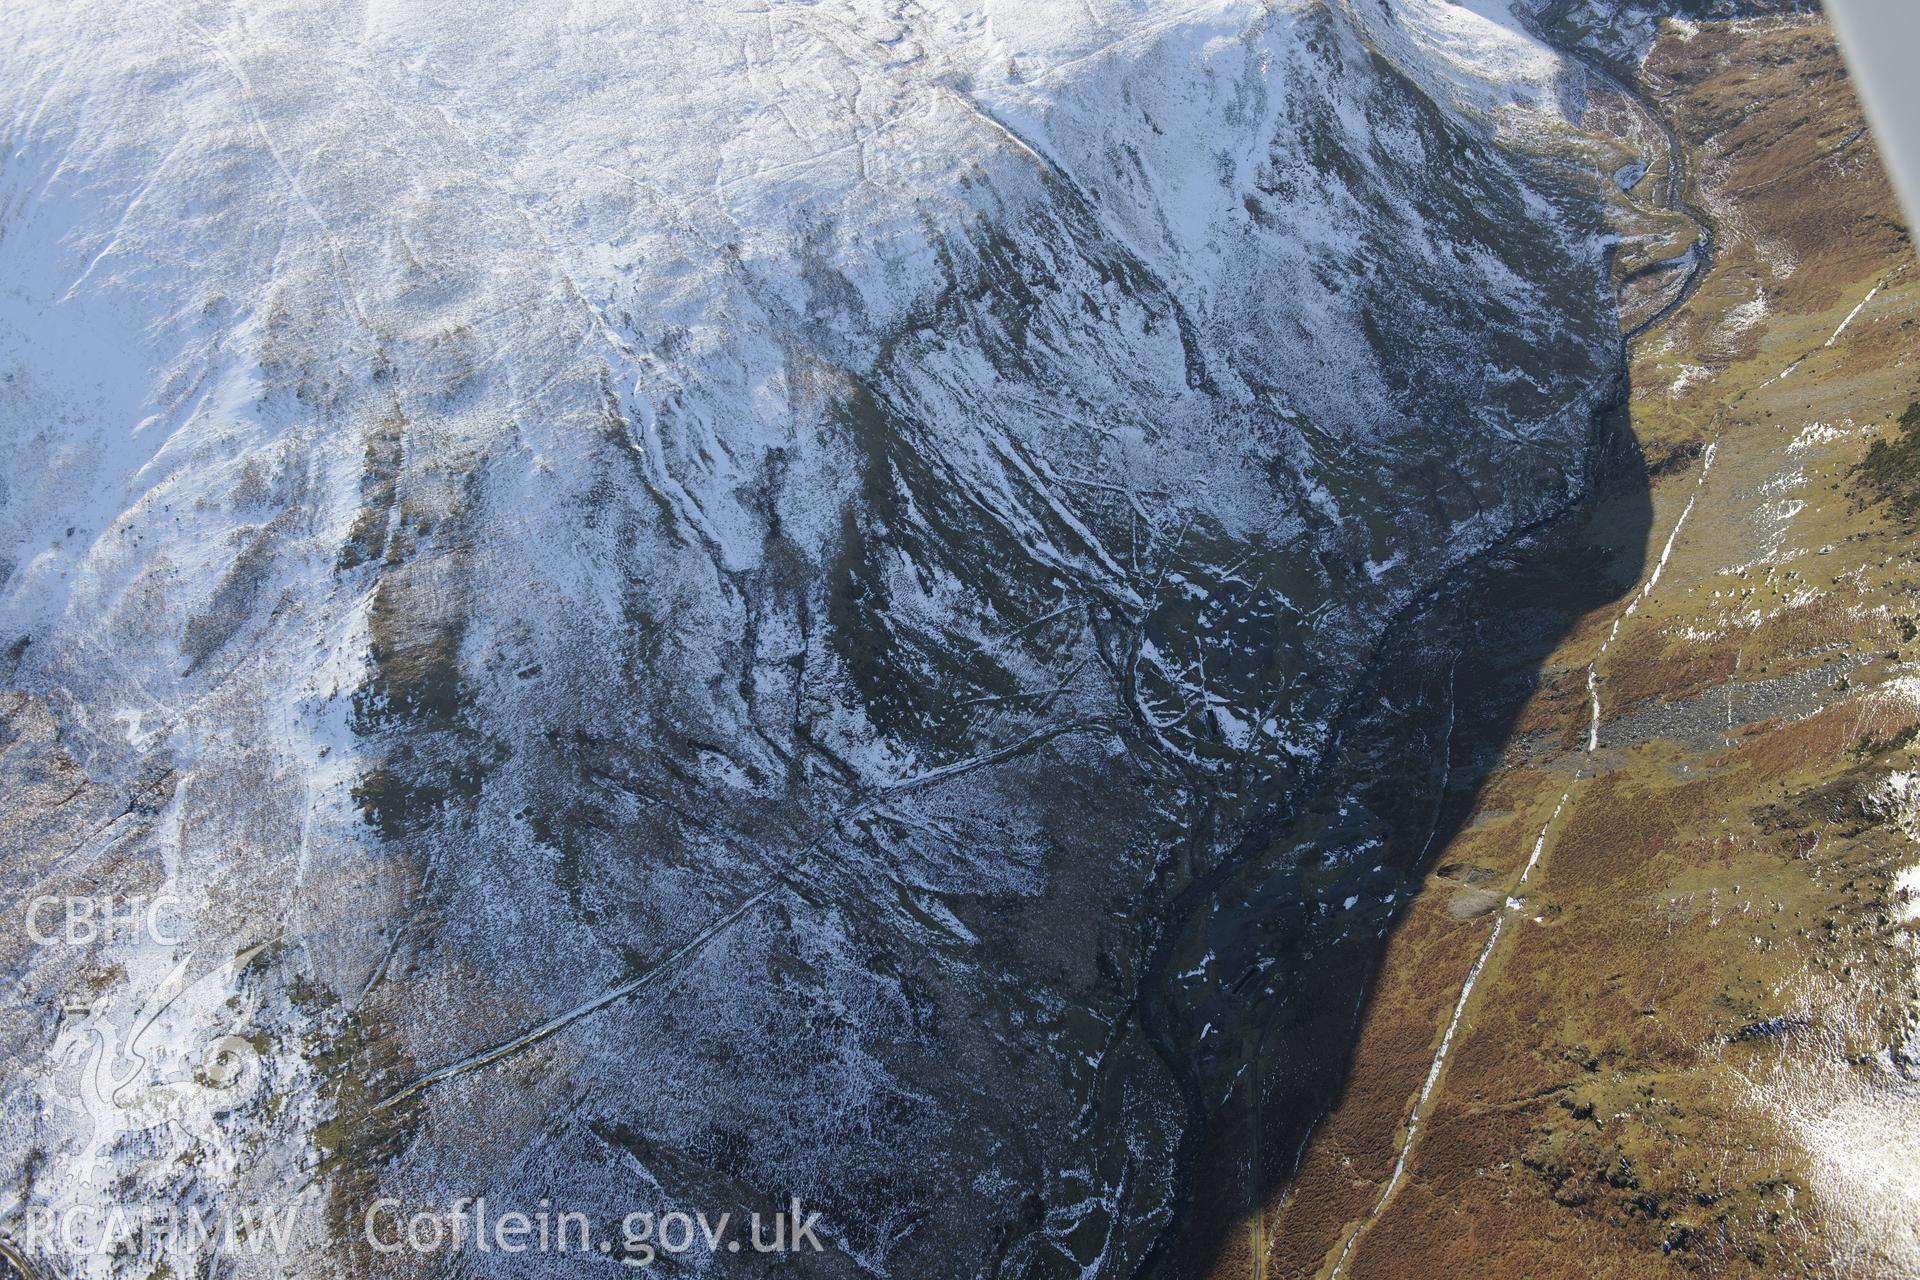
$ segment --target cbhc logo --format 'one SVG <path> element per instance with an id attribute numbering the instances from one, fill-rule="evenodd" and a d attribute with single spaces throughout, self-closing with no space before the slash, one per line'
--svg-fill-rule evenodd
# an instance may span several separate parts
<path id="1" fill-rule="evenodd" d="M 174 894 L 153 895 L 41 896 L 32 900 L 27 911 L 28 936 L 40 946 L 60 941 L 72 945 L 87 945 L 97 940 L 138 936 L 169 947 L 181 941 L 162 924 L 164 916 L 173 915 L 181 900 Z"/>

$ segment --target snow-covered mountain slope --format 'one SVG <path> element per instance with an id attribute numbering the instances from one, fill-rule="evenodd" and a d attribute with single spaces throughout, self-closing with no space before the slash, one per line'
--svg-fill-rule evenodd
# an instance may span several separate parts
<path id="1" fill-rule="evenodd" d="M 1523 142 L 1556 129 L 1556 63 L 1500 2 L 819 4 L 549 4 L 478 13 L 450 3 L 10 5 L 0 91 L 1 634 L 13 696 L 5 770 L 9 875 L 33 894 L 168 895 L 175 930 L 50 948 L 9 919 L 4 959 L 22 998 L 6 1017 L 5 1207 L 92 1205 L 103 1195 L 260 1202 L 299 1186 L 323 1210 L 301 1224 L 314 1275 L 372 1266 L 358 1229 L 371 1201 L 553 1203 L 616 1219 L 633 1206 L 747 1210 L 801 1195 L 832 1242 L 817 1274 L 1061 1273 L 1142 1258 L 1180 1195 L 1171 1157 L 1185 1120 L 1173 1072 L 1139 1025 L 1140 982 L 1170 901 L 1298 778 L 1384 620 L 1469 554 L 1567 502 L 1595 406 L 1609 396 L 1617 344 L 1593 213 Z M 146 1274 L 163 1245 L 63 1263 L 80 1273 Z M 208 1073 L 201 1055 L 241 1036 L 247 1070 Z"/>

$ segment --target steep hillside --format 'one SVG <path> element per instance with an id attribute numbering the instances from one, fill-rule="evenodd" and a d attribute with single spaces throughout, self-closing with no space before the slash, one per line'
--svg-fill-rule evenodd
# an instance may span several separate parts
<path id="1" fill-rule="evenodd" d="M 223 1256 L 223 1274 L 433 1274 L 505 1263 L 369 1253 L 361 1226 L 370 1205 L 557 1204 L 606 1224 L 635 1208 L 747 1212 L 803 1197 L 831 1246 L 811 1275 L 1064 1275 L 1162 1264 L 1209 1212 L 1223 1059 L 1175 961 L 1218 891 L 1298 864 L 1270 834 L 1341 749 L 1393 636 L 1465 569 L 1581 500 L 1620 384 L 1599 204 L 1566 153 L 1560 64 L 1500 3 L 932 4 L 462 6 L 395 0 L 349 14 L 303 5 L 44 3 L 12 6 L 0 86 L 1 648 L 8 687 L 0 786 L 8 877 L 22 899 L 164 899 L 170 922 L 51 946 L 15 914 L 0 929 L 0 960 L 20 997 L 5 1010 L 0 1216 L 128 1201 L 221 1208 L 302 1196 L 293 1257 Z M 1262 989 L 1316 999 L 1316 947 L 1379 923 L 1409 861 L 1382 875 L 1362 917 L 1303 891 L 1296 949 Z M 103 1223 L 99 1252 L 55 1251 L 63 1275 L 191 1274 L 206 1253 Z M 1232 1017 L 1313 1060 L 1326 1026 L 1260 1005 Z M 1335 879 L 1373 876 L 1363 842 L 1334 856 Z M 515 1274 L 571 1274 L 579 1259 L 543 1256 Z"/>

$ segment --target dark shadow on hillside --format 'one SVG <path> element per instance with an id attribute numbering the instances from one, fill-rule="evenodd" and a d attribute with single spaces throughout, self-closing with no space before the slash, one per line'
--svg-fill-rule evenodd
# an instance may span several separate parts
<path id="1" fill-rule="evenodd" d="M 1618 395 L 1592 426 L 1588 494 L 1560 517 L 1493 550 L 1394 620 L 1338 724 L 1338 741 L 1304 797 L 1247 838 L 1245 863 L 1186 919 L 1214 955 L 1213 980 L 1194 990 L 1163 980 L 1143 1015 L 1168 1043 L 1185 1047 L 1188 1099 L 1204 1099 L 1205 1116 L 1182 1156 L 1188 1189 L 1178 1222 L 1162 1235 L 1135 1275 L 1197 1280 L 1246 1245 L 1248 1215 L 1283 1192 L 1314 1125 L 1340 1101 L 1357 1066 L 1353 1054 L 1377 970 L 1402 908 L 1472 813 L 1485 782 L 1503 757 L 1578 749 L 1576 740 L 1531 744 L 1513 738 L 1517 717 L 1542 680 L 1543 665 L 1582 617 L 1626 596 L 1642 575 L 1652 517 L 1648 467 L 1630 425 L 1624 374 Z M 1579 702 L 1568 721 L 1584 726 L 1585 682 L 1575 671 L 1554 695 Z M 1456 994 L 1465 973 L 1435 973 L 1434 988 Z M 1505 869 L 1486 888 L 1504 894 L 1510 887 Z"/>

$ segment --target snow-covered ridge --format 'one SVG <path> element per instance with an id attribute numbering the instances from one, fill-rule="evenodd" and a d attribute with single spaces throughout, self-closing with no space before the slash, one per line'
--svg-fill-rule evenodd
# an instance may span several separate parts
<path id="1" fill-rule="evenodd" d="M 25 464 L 19 474 L 60 477 L 58 511 L 8 513 L 36 595 L 63 591 L 49 582 L 162 474 L 151 465 L 186 434 L 282 436 L 286 416 L 261 405 L 280 387 L 246 366 L 290 346 L 325 358 L 326 397 L 358 396 L 354 383 L 399 366 L 402 411 L 413 383 L 476 391 L 459 434 L 477 445 L 604 365 L 623 403 L 656 410 L 688 381 L 727 410 L 720 443 L 745 445 L 786 409 L 767 371 L 785 358 L 772 330 L 797 319 L 834 363 L 857 370 L 938 284 L 940 243 L 996 211 L 967 189 L 1035 159 L 1098 198 L 1105 227 L 1205 303 L 1233 275 L 1230 224 L 1263 168 L 1290 99 L 1319 92 L 1329 59 L 1301 58 L 1300 35 L 1331 25 L 1317 3 L 910 6 L 876 1 L 838 5 L 585 5 L 476 12 L 434 3 L 371 4 L 355 22 L 318 6 L 27 6 L 14 37 L 8 93 L 14 360 L 24 417 L 71 408 L 99 435 L 75 457 Z M 1424 79 L 1538 99 L 1553 62 L 1495 1 L 1420 0 L 1387 20 L 1356 4 L 1368 36 L 1388 44 Z M 1364 251 L 1338 195 L 1292 211 L 1291 239 L 1318 258 Z M 721 494 L 708 495 L 726 554 L 751 559 L 753 537 Z M 1420 142 L 1348 115 L 1348 132 L 1417 152 Z M 1486 284 L 1526 300 L 1526 289 L 1488 262 Z M 96 493 L 67 539 L 84 478 Z"/>
<path id="2" fill-rule="evenodd" d="M 1100 1073 L 1072 1039 L 1116 1014 L 1093 957 L 1129 954 L 1153 864 L 1181 835 L 1185 786 L 1230 771 L 1277 785 L 1322 741 L 1324 713 L 1384 615 L 1447 562 L 1566 499 L 1616 338 L 1583 205 L 1499 139 L 1513 112 L 1551 118 L 1556 65 L 1498 3 L 851 3 L 246 5 L 17 5 L 0 70 L 1 643 L 13 683 L 54 708 L 63 747 L 103 784 L 163 760 L 180 778 L 164 821 L 113 832 L 86 865 L 108 878 L 144 869 L 195 909 L 182 947 L 108 950 L 123 974 L 95 1021 L 123 1018 L 188 959 L 184 983 L 275 937 L 268 976 L 234 977 L 234 999 L 278 1038 L 263 1077 L 303 1080 L 316 1028 L 379 1025 L 380 1077 L 424 1135 L 386 1176 L 418 1190 L 463 1177 L 524 1191 L 541 1142 L 590 1149 L 617 1118 L 671 1150 L 702 1150 L 724 1129 L 742 1182 L 815 1179 L 848 1254 L 878 1269 L 899 1248 L 955 1257 L 966 1224 L 1003 1217 L 1030 1129 L 1075 1154 L 1038 1174 L 1050 1204 L 1114 1196 L 1103 1151 L 1167 1149 L 1165 1082 L 1147 1065 L 1130 1110 L 1075 1130 Z M 277 1112 L 237 1107 L 234 1135 L 305 1163 L 320 1093 Z M 38 1197 L 76 1199 L 66 1155 L 97 1150 L 97 1135 L 53 1124 Z M 164 1180 L 174 1136 L 115 1128 L 118 1172 Z M 524 1096 L 494 1069 L 502 1047 L 537 1056 L 566 1086 Z M 109 1027 L 71 1021 L 22 1031 L 21 1050 L 102 1039 Z M 626 1194 L 613 1158 L 580 1172 L 576 1196 Z M 767 1042 L 766 1020 L 796 1013 L 818 1031 L 800 1047 Z M 9 1136 L 41 1122 L 23 1081 L 8 1098 Z M 293 975 L 334 998 L 323 1018 L 284 995 Z M 954 1162 L 898 1168 L 901 1132 Z M 52 875 L 44 851 L 24 850 L 23 879 Z M 517 1115 L 474 1136 L 459 1117 Z M 203 1191 L 243 1175 L 203 1167 Z"/>

